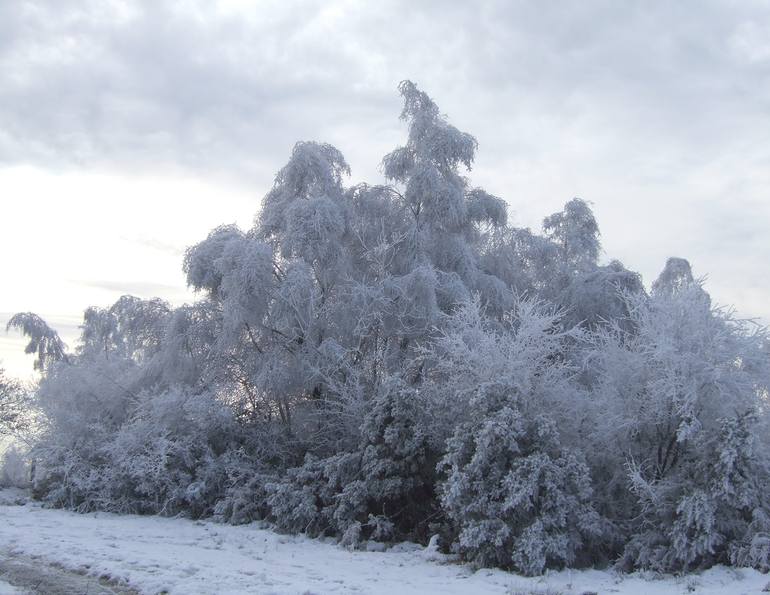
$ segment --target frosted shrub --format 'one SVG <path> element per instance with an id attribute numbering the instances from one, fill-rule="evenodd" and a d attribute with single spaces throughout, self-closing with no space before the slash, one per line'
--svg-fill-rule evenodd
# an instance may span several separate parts
<path id="1" fill-rule="evenodd" d="M 592 363 L 598 363 L 599 382 L 590 390 L 596 411 L 594 437 L 616 454 L 614 461 L 605 459 L 596 464 L 615 470 L 627 469 L 627 496 L 631 506 L 626 509 L 629 537 L 622 560 L 624 566 L 670 571 L 728 562 L 732 550 L 752 539 L 751 518 L 761 518 L 768 506 L 767 438 L 761 430 L 768 379 L 767 359 L 761 350 L 765 331 L 733 318 L 731 313 L 712 308 L 710 299 L 680 259 L 672 259 L 655 285 L 652 297 L 628 295 L 631 329 L 601 332 Z"/>
<path id="2" fill-rule="evenodd" d="M 426 424 L 425 403 L 415 390 L 396 382 L 384 388 L 383 392 L 374 402 L 362 425 L 360 468 L 355 479 L 344 486 L 335 515 L 339 522 L 357 521 L 363 523 L 367 529 L 365 534 L 375 539 L 390 540 L 396 538 L 426 539 L 428 535 L 427 520 L 435 510 L 434 486 L 436 455 Z"/>
<path id="3" fill-rule="evenodd" d="M 486 327 L 477 303 L 464 306 L 430 355 L 441 359 L 437 390 L 449 391 L 448 400 L 455 403 L 461 420 L 454 429 L 439 468 L 446 477 L 440 487 L 441 505 L 456 529 L 455 549 L 474 564 L 514 568 L 527 574 L 539 574 L 547 567 L 572 565 L 588 538 L 600 536 L 601 522 L 591 503 L 592 490 L 589 472 L 579 453 L 562 447 L 559 437 L 558 401 L 570 390 L 571 367 L 558 360 L 569 336 L 557 330 L 558 315 L 530 302 L 519 302 L 516 314 L 509 319 L 507 328 L 498 331 Z"/>
<path id="4" fill-rule="evenodd" d="M 361 427 L 361 442 L 356 452 L 344 453 L 320 460 L 308 455 L 303 466 L 288 470 L 285 481 L 268 486 L 271 517 L 280 529 L 291 532 L 303 532 L 313 535 L 337 535 L 350 545 L 354 536 L 358 539 L 368 538 L 387 541 L 397 538 L 414 537 L 423 538 L 427 536 L 427 520 L 436 509 L 433 492 L 435 456 L 422 422 L 425 415 L 418 396 L 414 391 L 396 384 L 383 392 L 374 402 Z"/>
<path id="5" fill-rule="evenodd" d="M 214 517 L 223 522 L 235 525 L 245 524 L 250 522 L 267 518 L 269 511 L 267 500 L 269 493 L 266 488 L 266 484 L 275 481 L 275 476 L 261 464 L 244 455 L 241 451 L 229 452 L 228 457 L 232 459 L 227 461 L 225 467 L 227 474 L 226 488 L 221 498 L 217 500 L 214 509 Z"/>
<path id="6" fill-rule="evenodd" d="M 111 461 L 109 468 L 109 499 L 116 506 L 128 508 L 133 512 L 171 514 L 186 512 L 195 517 L 211 514 L 215 502 L 224 492 L 227 470 L 225 453 L 235 445 L 227 443 L 237 437 L 230 412 L 206 394 L 189 394 L 179 391 L 170 391 L 159 395 L 145 395 L 128 423 L 124 424 L 116 435 L 108 450 Z"/>
<path id="7" fill-rule="evenodd" d="M 0 487 L 14 487 L 25 488 L 29 486 L 29 480 L 30 468 L 28 458 L 18 445 L 10 445 L 4 451 L 0 460 Z"/>
<path id="8" fill-rule="evenodd" d="M 738 566 L 749 566 L 765 573 L 770 572 L 770 516 L 766 507 L 762 509 L 758 508 L 753 511 L 751 521 L 748 525 L 745 536 L 731 545 L 730 559 L 732 563 Z"/>
<path id="9" fill-rule="evenodd" d="M 642 505 L 645 528 L 636 531 L 626 548 L 623 561 L 627 564 L 663 571 L 684 570 L 732 561 L 744 565 L 767 569 L 767 541 L 768 479 L 767 470 L 756 466 L 752 434 L 756 427 L 749 415 L 720 420 L 717 435 L 694 440 L 693 451 L 683 455 L 685 467 L 679 473 L 651 481 L 638 469 L 632 469 L 632 489 Z"/>
<path id="10" fill-rule="evenodd" d="M 345 484 L 352 480 L 358 466 L 357 455 L 347 453 L 319 460 L 308 454 L 302 466 L 287 470 L 285 477 L 279 482 L 266 485 L 268 493 L 267 503 L 270 509 L 270 517 L 278 529 L 290 533 L 304 533 L 313 536 L 337 534 L 338 528 L 334 520 L 337 497 L 341 492 Z"/>
<path id="11" fill-rule="evenodd" d="M 515 569 L 529 575 L 542 573 L 545 568 L 572 565 L 585 542 L 584 537 L 597 537 L 601 531 L 601 523 L 591 504 L 592 491 L 588 468 L 579 457 L 560 447 L 553 424 L 542 416 L 528 422 L 512 407 L 505 406 L 494 412 L 486 412 L 479 424 L 461 424 L 448 445 L 448 452 L 442 462 L 448 476 L 441 489 L 441 502 L 451 520 L 456 524 L 458 533 L 454 548 L 465 558 L 481 566 L 498 566 Z"/>

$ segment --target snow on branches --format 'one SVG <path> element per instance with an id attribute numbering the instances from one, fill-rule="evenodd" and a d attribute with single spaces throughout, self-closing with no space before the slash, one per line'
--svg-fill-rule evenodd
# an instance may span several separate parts
<path id="1" fill-rule="evenodd" d="M 181 307 L 125 296 L 109 307 L 86 309 L 79 344 L 69 352 L 54 330 L 35 314 L 16 314 L 7 325 L 26 334 L 41 378 L 32 398 L 40 423 L 31 452 L 36 462 L 34 493 L 51 505 L 83 510 L 212 516 L 235 524 L 264 518 L 283 531 L 335 537 L 350 548 L 403 539 L 435 543 L 477 565 L 495 565 L 534 575 L 550 567 L 618 563 L 621 567 L 673 571 L 724 563 L 768 569 L 770 554 L 770 416 L 770 341 L 766 330 L 715 306 L 685 259 L 671 258 L 648 292 L 640 276 L 617 261 L 602 263 L 599 227 L 588 202 L 575 198 L 544 220 L 542 232 L 511 226 L 506 201 L 471 184 L 467 177 L 478 149 L 476 138 L 452 126 L 433 100 L 411 81 L 400 84 L 407 135 L 404 144 L 387 154 L 380 165 L 389 185 L 344 185 L 351 171 L 341 151 L 326 143 L 299 142 L 276 177 L 250 230 L 222 225 L 186 252 L 182 267 L 199 300 Z M 1 380 L 0 422 L 15 423 L 18 387 Z"/>

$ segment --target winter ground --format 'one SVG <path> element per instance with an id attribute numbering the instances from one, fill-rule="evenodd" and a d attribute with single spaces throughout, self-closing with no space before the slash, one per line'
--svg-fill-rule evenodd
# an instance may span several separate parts
<path id="1" fill-rule="evenodd" d="M 474 594 L 562 593 L 566 595 L 589 592 L 654 595 L 690 593 L 719 594 L 762 593 L 770 581 L 770 577 L 752 570 L 719 568 L 684 577 L 653 578 L 638 575 L 622 576 L 600 571 L 558 572 L 539 578 L 526 578 L 495 570 L 474 571 L 419 546 L 401 545 L 386 551 L 351 551 L 317 540 L 284 536 L 253 525 L 235 527 L 213 523 L 154 517 L 122 516 L 100 513 L 82 515 L 59 510 L 48 510 L 26 501 L 23 492 L 0 490 L 0 595 L 15 593 L 167 593 L 171 594 L 224 593 L 363 593 L 396 595 L 411 593 Z"/>

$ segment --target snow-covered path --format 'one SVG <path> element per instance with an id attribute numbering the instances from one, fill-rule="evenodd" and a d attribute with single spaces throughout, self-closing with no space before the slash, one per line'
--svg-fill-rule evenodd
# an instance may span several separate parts
<path id="1" fill-rule="evenodd" d="M 91 573 L 126 579 L 143 592 L 199 593 L 300 593 L 307 591 L 322 593 L 401 593 L 416 592 L 466 593 L 477 588 L 488 593 L 505 593 L 512 580 L 503 573 L 472 573 L 461 566 L 426 563 L 418 553 L 381 553 L 351 552 L 333 545 L 306 539 L 281 536 L 252 526 L 232 527 L 213 523 L 151 517 L 120 516 L 97 513 L 84 515 L 26 505 L 1 508 L 0 549 L 9 549 L 55 561 L 73 569 L 85 568 Z"/>
<path id="2" fill-rule="evenodd" d="M 193 594 L 198 593 L 363 593 L 395 595 L 414 593 L 466 594 L 471 593 L 524 593 L 549 587 L 566 594 L 587 592 L 656 595 L 692 592 L 715 593 L 760 593 L 770 579 L 754 571 L 717 568 L 695 577 L 649 581 L 636 576 L 620 578 L 610 573 L 597 571 L 552 573 L 546 578 L 528 579 L 496 570 L 471 571 L 467 566 L 430 560 L 423 550 L 404 548 L 383 552 L 352 552 L 322 541 L 279 535 L 252 525 L 235 527 L 213 523 L 154 517 L 120 516 L 101 513 L 81 515 L 64 511 L 44 509 L 33 503 L 22 506 L 0 505 L 0 557 L 38 557 L 69 569 L 130 585 L 143 593 Z"/>

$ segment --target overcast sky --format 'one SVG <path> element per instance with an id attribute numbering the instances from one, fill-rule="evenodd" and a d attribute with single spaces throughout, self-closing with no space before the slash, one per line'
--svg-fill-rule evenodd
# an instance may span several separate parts
<path id="1" fill-rule="evenodd" d="M 642 274 L 648 286 L 671 255 L 688 257 L 718 303 L 735 305 L 741 315 L 770 321 L 770 6 L 767 2 L 516 1 L 240 2 L 228 1 L 4 0 L 0 4 L 0 254 L 1 261 L 0 322 L 18 310 L 34 310 L 48 319 L 71 344 L 82 312 L 88 305 L 108 305 L 123 293 L 163 297 L 177 304 L 190 299 L 181 272 L 182 250 L 222 222 L 249 226 L 271 181 L 297 140 L 319 140 L 337 145 L 352 166 L 351 182 L 380 182 L 379 160 L 405 138 L 396 85 L 408 77 L 429 93 L 458 128 L 476 135 L 480 146 L 471 181 L 508 201 L 513 224 L 539 229 L 542 219 L 576 195 L 592 202 L 601 227 L 606 260 L 616 258 Z M 13 375 L 28 376 L 32 361 L 21 356 L 22 339 L 0 331 L 0 357 Z"/>

